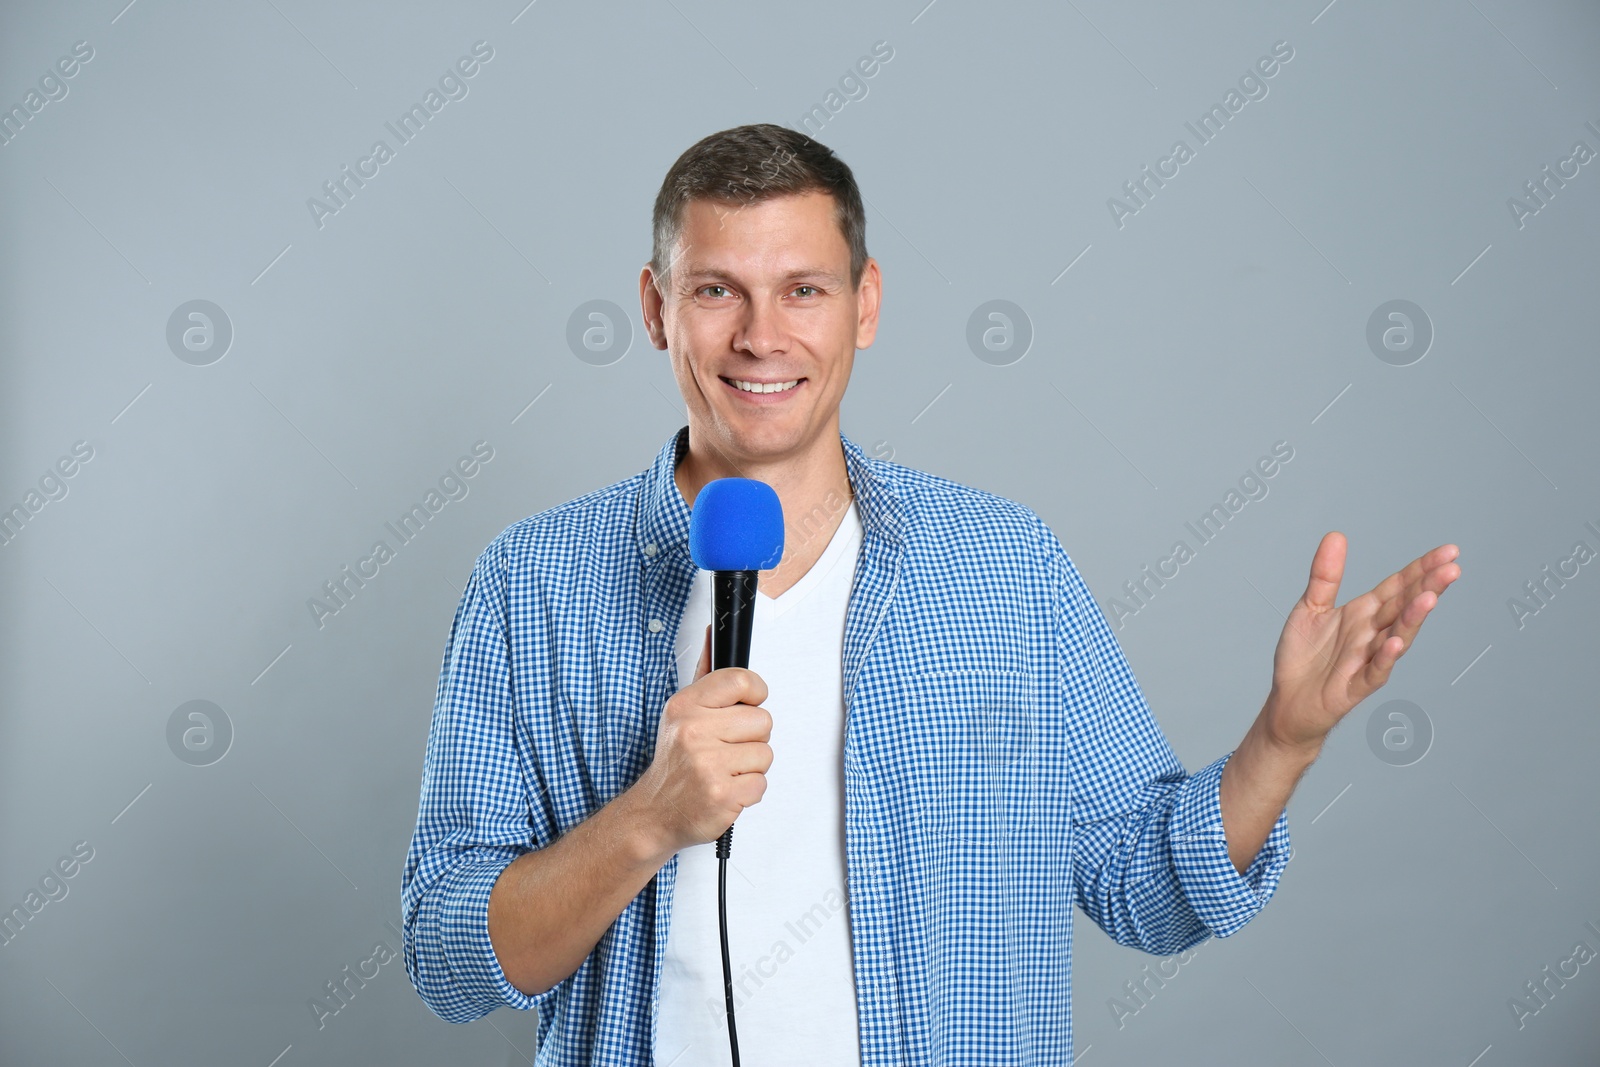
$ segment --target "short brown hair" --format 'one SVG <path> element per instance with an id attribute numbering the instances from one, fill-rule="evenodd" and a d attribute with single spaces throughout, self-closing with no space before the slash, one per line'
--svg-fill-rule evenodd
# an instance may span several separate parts
<path id="1" fill-rule="evenodd" d="M 858 288 L 867 258 L 864 211 L 860 193 L 850 168 L 827 147 L 802 133 L 778 125 L 763 123 L 730 128 L 707 136 L 686 150 L 668 170 L 654 205 L 651 268 L 663 287 L 670 281 L 671 255 L 681 231 L 683 208 L 691 199 L 751 205 L 779 196 L 819 191 L 832 195 L 835 205 L 835 217 L 851 253 L 850 278 L 852 290 Z"/>

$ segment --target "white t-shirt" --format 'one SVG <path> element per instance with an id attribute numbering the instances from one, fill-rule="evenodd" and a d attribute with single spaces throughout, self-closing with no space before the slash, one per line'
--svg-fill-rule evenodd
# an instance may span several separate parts
<path id="1" fill-rule="evenodd" d="M 860 1064 L 859 1037 L 844 853 L 842 660 L 845 616 L 863 531 L 854 500 L 823 554 L 805 575 L 776 599 L 758 592 L 749 665 L 767 683 L 773 755 L 765 796 L 736 819 L 727 873 L 727 920 L 737 1029 L 742 1061 L 767 1067 Z M 715 842 L 680 850 L 658 1005 L 655 1067 L 723 1067 L 730 1062 L 718 925 Z M 692 683 L 711 616 L 711 572 L 699 571 L 676 634 L 679 688 Z"/>

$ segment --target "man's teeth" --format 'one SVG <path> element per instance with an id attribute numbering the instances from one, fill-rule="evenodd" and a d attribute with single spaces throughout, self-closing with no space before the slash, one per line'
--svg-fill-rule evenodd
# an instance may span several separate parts
<path id="1" fill-rule="evenodd" d="M 763 384 L 733 379 L 727 379 L 738 389 L 749 392 L 766 393 L 784 391 L 794 387 L 798 384 L 799 379 L 778 383 Z"/>

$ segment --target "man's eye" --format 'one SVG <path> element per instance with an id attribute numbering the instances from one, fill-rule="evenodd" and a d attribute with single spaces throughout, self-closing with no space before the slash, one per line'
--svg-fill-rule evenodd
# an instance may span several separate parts
<path id="1" fill-rule="evenodd" d="M 725 287 L 713 284 L 703 287 L 702 288 L 701 292 L 705 293 L 711 290 L 720 290 L 726 292 Z"/>
<path id="2" fill-rule="evenodd" d="M 796 288 L 796 292 L 803 290 L 810 290 L 813 295 L 816 291 L 815 287 L 808 285 L 801 285 Z M 801 294 L 804 295 L 811 295 L 809 294 Z"/>

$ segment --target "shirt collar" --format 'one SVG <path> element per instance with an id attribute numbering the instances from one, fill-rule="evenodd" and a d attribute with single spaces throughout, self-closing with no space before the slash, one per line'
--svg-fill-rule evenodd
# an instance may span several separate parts
<path id="1" fill-rule="evenodd" d="M 682 546 L 686 553 L 691 510 L 678 488 L 674 475 L 676 467 L 688 451 L 689 428 L 686 424 L 663 445 L 651 466 L 645 471 L 636 527 L 636 548 L 647 558 L 657 558 Z M 901 506 L 882 461 L 868 456 L 841 431 L 839 435 L 865 538 L 880 538 L 892 543 L 901 537 Z"/>

